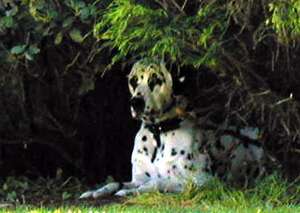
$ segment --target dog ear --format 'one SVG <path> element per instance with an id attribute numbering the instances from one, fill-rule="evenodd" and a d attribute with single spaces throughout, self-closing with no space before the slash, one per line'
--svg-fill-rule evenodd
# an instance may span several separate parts
<path id="1" fill-rule="evenodd" d="M 173 82 L 171 72 L 168 71 L 166 67 L 166 65 L 162 60 L 160 63 L 160 68 L 165 78 L 167 86 L 168 85 L 170 85 L 171 88 L 173 88 Z"/>
<path id="2" fill-rule="evenodd" d="M 175 72 L 173 76 L 173 93 L 176 95 L 187 95 L 186 92 L 187 94 L 186 90 L 192 86 L 196 78 L 195 74 L 195 70 L 187 68 L 188 67 L 181 67 L 179 71 Z"/>
<path id="3" fill-rule="evenodd" d="M 196 69 L 190 66 L 183 66 L 185 67 L 180 67 L 180 70 L 176 73 L 174 73 L 173 84 L 173 90 L 175 95 L 179 95 L 190 96 L 192 97 L 197 95 L 197 94 L 203 90 L 211 88 L 211 87 L 217 83 L 219 79 L 218 78 L 216 74 L 211 70 L 205 67 L 201 67 L 198 69 Z"/>

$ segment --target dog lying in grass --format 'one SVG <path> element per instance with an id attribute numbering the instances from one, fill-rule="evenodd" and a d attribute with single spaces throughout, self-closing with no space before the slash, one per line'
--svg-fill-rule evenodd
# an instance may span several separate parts
<path id="1" fill-rule="evenodd" d="M 217 136 L 213 130 L 207 130 L 201 129 L 193 112 L 187 110 L 187 103 L 184 97 L 174 95 L 173 90 L 173 80 L 171 74 L 166 68 L 165 64 L 154 60 L 144 59 L 135 63 L 128 77 L 129 89 L 132 97 L 130 102 L 131 106 L 131 113 L 133 118 L 141 120 L 141 126 L 135 137 L 134 146 L 131 159 L 132 167 L 132 181 L 123 183 L 116 182 L 110 183 L 99 189 L 85 192 L 79 198 L 97 197 L 112 194 L 120 196 L 124 196 L 157 190 L 163 192 L 182 192 L 188 182 L 192 182 L 198 186 L 202 186 L 213 175 L 227 178 L 231 180 L 237 179 L 243 176 L 257 176 L 263 173 L 263 169 L 262 162 L 264 154 L 261 144 L 257 140 L 259 137 L 258 129 L 249 127 L 239 130 L 232 128 L 225 131 L 223 135 Z"/>

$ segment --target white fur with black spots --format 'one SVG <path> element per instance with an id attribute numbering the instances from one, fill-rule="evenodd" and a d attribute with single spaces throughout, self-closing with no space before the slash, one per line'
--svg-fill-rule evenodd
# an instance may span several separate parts
<path id="1" fill-rule="evenodd" d="M 201 129 L 193 112 L 187 112 L 185 109 L 187 105 L 186 101 L 182 96 L 174 97 L 173 92 L 173 83 L 171 75 L 163 63 L 152 60 L 145 59 L 138 62 L 134 65 L 128 77 L 129 89 L 132 96 L 131 101 L 131 111 L 133 118 L 141 120 L 142 124 L 135 138 L 131 161 L 132 165 L 132 181 L 123 183 L 111 183 L 99 189 L 86 192 L 81 195 L 80 198 L 95 197 L 114 194 L 120 196 L 124 196 L 158 190 L 162 192 L 182 192 L 188 182 L 192 182 L 199 186 L 203 185 L 214 173 L 230 173 L 228 177 L 235 175 L 242 175 L 240 173 L 244 168 L 244 164 L 250 164 L 262 161 L 263 155 L 262 148 L 253 144 L 243 145 L 238 138 L 227 134 L 220 136 L 218 140 L 213 132 Z M 254 140 L 258 138 L 258 134 L 249 129 L 240 134 Z M 213 160 L 226 164 L 223 171 Z"/>

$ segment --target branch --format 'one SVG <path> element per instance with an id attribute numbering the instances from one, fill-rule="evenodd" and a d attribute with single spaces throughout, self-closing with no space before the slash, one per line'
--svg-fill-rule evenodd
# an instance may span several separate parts
<path id="1" fill-rule="evenodd" d="M 15 145 L 17 144 L 27 146 L 27 144 L 39 144 L 48 146 L 50 148 L 55 151 L 67 162 L 72 165 L 77 169 L 80 171 L 82 171 L 82 170 L 78 162 L 70 155 L 60 147 L 57 144 L 60 142 L 50 141 L 52 142 L 46 141 L 40 137 L 36 137 L 34 138 L 19 139 L 13 140 L 9 140 L 1 138 L 0 139 L 0 144 L 3 145 Z"/>

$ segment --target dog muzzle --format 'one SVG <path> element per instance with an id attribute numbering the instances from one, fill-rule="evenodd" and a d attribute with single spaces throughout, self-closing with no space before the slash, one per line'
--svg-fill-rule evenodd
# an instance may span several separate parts
<path id="1" fill-rule="evenodd" d="M 135 113 L 136 114 L 138 115 L 143 113 L 145 108 L 145 102 L 143 98 L 141 97 L 134 97 L 130 100 L 130 104 L 132 108 Z"/>

